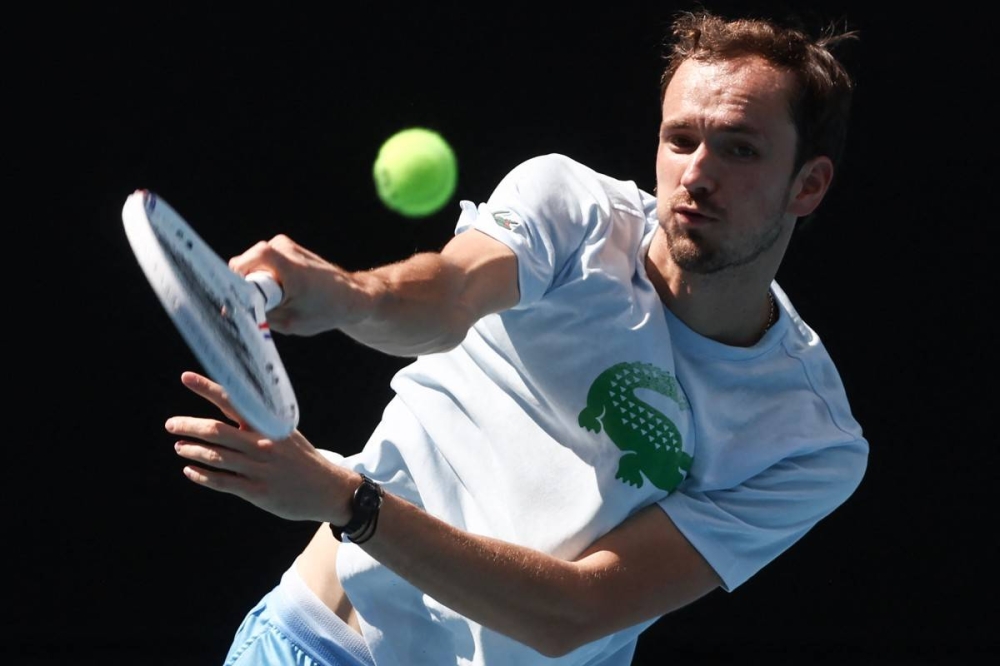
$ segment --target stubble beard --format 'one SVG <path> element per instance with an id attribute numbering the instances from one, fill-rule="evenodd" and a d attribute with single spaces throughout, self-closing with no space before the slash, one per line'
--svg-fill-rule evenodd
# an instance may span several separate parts
<path id="1" fill-rule="evenodd" d="M 750 237 L 738 239 L 735 244 L 720 244 L 697 229 L 682 229 L 674 219 L 673 203 L 666 212 L 667 219 L 661 222 L 670 256 L 672 260 L 679 268 L 691 273 L 705 275 L 715 274 L 751 263 L 775 245 L 782 235 L 782 212 L 787 201 L 771 211 L 760 231 Z M 787 192 L 783 199 L 787 200 L 791 192 Z M 690 203 L 690 198 L 686 198 L 684 203 Z"/>

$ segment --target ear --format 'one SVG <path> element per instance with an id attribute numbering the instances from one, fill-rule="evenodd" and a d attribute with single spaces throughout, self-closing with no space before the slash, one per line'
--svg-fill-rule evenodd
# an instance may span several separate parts
<path id="1" fill-rule="evenodd" d="M 820 156 L 807 161 L 801 168 L 793 183 L 791 194 L 787 211 L 797 217 L 804 217 L 810 215 L 818 206 L 828 190 L 833 177 L 834 168 L 832 162 L 828 157 Z"/>

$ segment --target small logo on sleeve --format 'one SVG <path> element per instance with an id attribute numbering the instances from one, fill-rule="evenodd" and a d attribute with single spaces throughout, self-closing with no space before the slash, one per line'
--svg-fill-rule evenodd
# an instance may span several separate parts
<path id="1" fill-rule="evenodd" d="M 497 225 L 509 230 L 513 229 L 521 224 L 521 222 L 512 212 L 504 210 L 492 212 L 494 220 Z"/>

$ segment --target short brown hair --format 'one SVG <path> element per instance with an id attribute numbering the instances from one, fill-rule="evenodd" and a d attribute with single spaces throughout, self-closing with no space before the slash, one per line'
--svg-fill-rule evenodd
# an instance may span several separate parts
<path id="1" fill-rule="evenodd" d="M 790 92 L 789 113 L 797 132 L 795 171 L 809 159 L 822 155 L 829 157 L 835 165 L 839 164 L 843 153 L 855 83 L 841 62 L 833 53 L 834 49 L 845 41 L 858 39 L 858 31 L 838 31 L 830 25 L 815 39 L 800 28 L 782 25 L 770 19 L 754 18 L 728 19 L 706 11 L 678 13 L 672 25 L 672 44 L 666 57 L 667 65 L 661 77 L 660 99 L 662 103 L 667 87 L 681 63 L 689 59 L 704 61 L 722 61 L 750 55 L 758 56 L 775 66 L 793 73 L 799 88 Z"/>

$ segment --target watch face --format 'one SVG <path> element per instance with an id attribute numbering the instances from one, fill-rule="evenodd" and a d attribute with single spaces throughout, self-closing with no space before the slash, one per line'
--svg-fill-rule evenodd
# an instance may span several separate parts
<path id="1" fill-rule="evenodd" d="M 379 507 L 380 503 L 380 498 L 377 493 L 371 490 L 368 490 L 359 496 L 359 503 L 362 508 L 367 509 L 375 509 Z"/>
<path id="2" fill-rule="evenodd" d="M 382 500 L 378 487 L 370 483 L 366 482 L 359 487 L 357 493 L 357 502 L 359 507 L 365 510 L 374 510 L 380 507 Z"/>

